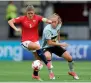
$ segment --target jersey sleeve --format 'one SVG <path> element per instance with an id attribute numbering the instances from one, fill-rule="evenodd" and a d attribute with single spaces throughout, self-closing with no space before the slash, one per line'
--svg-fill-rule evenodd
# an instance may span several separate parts
<path id="1" fill-rule="evenodd" d="M 38 16 L 39 22 L 41 22 L 43 17 L 39 15 Z"/>
<path id="2" fill-rule="evenodd" d="M 23 19 L 23 16 L 19 16 L 21 17 L 14 18 L 15 23 L 21 23 Z"/>
<path id="3" fill-rule="evenodd" d="M 51 39 L 51 32 L 49 30 L 45 30 L 44 33 L 45 38 L 47 39 Z"/>

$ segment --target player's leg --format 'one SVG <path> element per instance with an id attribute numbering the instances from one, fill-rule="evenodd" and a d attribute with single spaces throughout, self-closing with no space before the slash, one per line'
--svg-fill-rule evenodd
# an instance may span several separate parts
<path id="1" fill-rule="evenodd" d="M 68 51 L 65 51 L 62 56 L 62 57 L 68 61 L 69 70 L 68 74 L 74 77 L 74 79 L 79 79 L 78 75 L 74 72 L 73 62 L 72 57 L 69 53 Z"/>
<path id="2" fill-rule="evenodd" d="M 65 51 L 62 56 L 64 59 L 68 61 L 69 69 L 70 71 L 74 71 L 73 64 L 72 56 L 70 56 L 70 54 L 66 51 Z"/>
<path id="3" fill-rule="evenodd" d="M 22 42 L 22 46 L 33 53 L 36 60 L 40 60 L 40 59 L 35 50 L 33 49 L 35 49 L 34 46 L 30 47 L 31 46 L 31 42 L 33 46 L 34 44 L 30 41 L 24 41 L 26 42 Z M 32 78 L 39 80 L 41 80 L 41 79 L 38 74 L 39 70 L 33 70 Z M 39 48 L 37 44 L 36 48 Z"/>
<path id="4" fill-rule="evenodd" d="M 55 78 L 54 74 L 52 70 L 53 66 L 52 65 L 52 60 L 51 62 L 52 58 L 52 53 L 51 53 L 48 51 L 44 51 L 44 55 L 45 55 L 47 60 L 51 65 L 51 69 L 48 69 L 49 73 L 49 78 L 51 79 L 55 79 Z"/>
<path id="5" fill-rule="evenodd" d="M 34 56 L 36 60 L 41 60 L 41 59 L 38 55 L 36 51 L 33 51 Z"/>
<path id="6" fill-rule="evenodd" d="M 53 68 L 52 63 L 52 55 L 49 51 L 45 51 L 44 54 L 47 60 L 47 61 L 51 63 L 51 68 Z"/>
<path id="7" fill-rule="evenodd" d="M 48 62 L 44 54 L 44 52 L 43 49 L 40 49 L 40 47 L 36 47 L 37 45 L 36 44 L 33 44 L 33 43 L 29 44 L 29 47 L 32 47 L 32 49 L 35 48 L 35 50 L 36 50 L 37 54 L 35 53 L 35 56 L 37 56 L 38 53 L 39 58 L 44 61 L 45 64 L 47 65 L 48 69 L 50 72 L 51 79 L 55 79 L 53 72 L 52 71 L 50 62 Z M 38 70 L 34 70 L 34 74 L 36 74 L 38 76 Z M 38 48 L 39 50 L 37 50 Z M 34 78 L 34 75 L 33 78 Z M 36 75 L 35 78 L 36 78 Z M 35 47 L 36 47 L 36 48 Z M 29 48 L 30 49 L 30 48 Z M 38 57 L 37 57 L 38 58 Z"/>
<path id="8" fill-rule="evenodd" d="M 33 53 L 37 60 L 38 59 L 40 58 L 42 61 L 43 59 L 43 61 L 46 65 L 48 68 L 49 69 L 51 69 L 51 64 L 47 61 L 42 48 L 41 50 L 40 47 L 40 46 L 38 42 L 34 42 L 29 41 L 25 42 L 22 43 L 25 48 L 26 46 L 28 50 L 34 50 L 32 51 L 36 50 L 36 52 L 33 52 Z M 34 70 L 33 75 L 32 77 L 36 79 L 40 79 L 38 75 L 38 71 L 36 70 Z M 37 74 L 37 78 L 36 76 Z M 35 75 L 34 76 L 34 74 L 35 74 Z"/>
<path id="9" fill-rule="evenodd" d="M 38 74 L 39 70 L 35 70 L 35 68 L 33 71 L 32 78 L 36 79 L 41 80 L 41 79 Z M 36 51 L 34 52 L 33 53 L 36 60 L 41 60 L 39 56 L 37 55 Z"/>
<path id="10" fill-rule="evenodd" d="M 24 45 L 22 46 L 27 47 L 28 50 L 36 50 L 37 53 L 41 60 L 46 64 L 49 69 L 50 67 L 50 65 L 47 61 L 45 55 L 44 57 L 43 49 L 40 49 L 40 44 L 37 42 L 26 41 L 21 43 Z M 36 56 L 36 55 L 35 54 L 35 56 Z"/>
<path id="11" fill-rule="evenodd" d="M 51 51 L 60 57 L 62 57 L 68 61 L 69 66 L 69 70 L 71 71 L 68 73 L 76 79 L 80 79 L 79 78 L 77 75 L 74 71 L 73 65 L 73 61 L 71 55 L 63 48 L 59 46 L 54 46 L 53 49 L 53 51 Z"/>

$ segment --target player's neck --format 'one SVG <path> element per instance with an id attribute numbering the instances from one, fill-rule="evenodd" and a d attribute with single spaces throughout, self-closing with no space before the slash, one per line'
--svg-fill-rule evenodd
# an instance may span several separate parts
<path id="1" fill-rule="evenodd" d="M 33 19 L 33 17 L 27 16 L 28 19 Z"/>
<path id="2" fill-rule="evenodd" d="M 56 25 L 55 27 L 51 25 L 52 28 L 55 29 L 56 29 Z"/>

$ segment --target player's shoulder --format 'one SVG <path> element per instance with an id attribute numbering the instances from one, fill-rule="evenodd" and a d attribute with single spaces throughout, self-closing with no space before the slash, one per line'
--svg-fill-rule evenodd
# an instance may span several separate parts
<path id="1" fill-rule="evenodd" d="M 28 16 L 25 15 L 21 16 L 21 18 L 28 18 L 26 17 Z"/>
<path id="2" fill-rule="evenodd" d="M 35 14 L 35 17 L 40 18 L 41 17 L 42 19 L 42 16 L 37 14 Z"/>
<path id="3" fill-rule="evenodd" d="M 44 29 L 46 31 L 47 30 L 51 30 L 51 24 L 47 24 Z"/>
<path id="4" fill-rule="evenodd" d="M 27 18 L 25 16 L 19 16 L 15 19 L 20 19 Z"/>
<path id="5" fill-rule="evenodd" d="M 36 17 L 40 17 L 42 15 L 35 14 Z"/>

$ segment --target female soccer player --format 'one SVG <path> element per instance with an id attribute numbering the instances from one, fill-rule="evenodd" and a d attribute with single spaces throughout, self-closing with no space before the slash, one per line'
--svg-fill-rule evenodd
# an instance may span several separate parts
<path id="1" fill-rule="evenodd" d="M 29 5 L 28 5 L 26 9 L 26 15 L 15 18 L 8 21 L 9 25 L 16 31 L 22 32 L 22 37 L 21 41 L 23 46 L 29 50 L 31 50 L 33 53 L 36 59 L 40 59 L 39 58 L 43 60 L 46 65 L 47 65 L 48 69 L 50 69 L 50 63 L 48 63 L 44 55 L 43 54 L 42 49 L 41 51 L 39 42 L 38 29 L 38 24 L 43 21 L 44 22 L 48 23 L 52 23 L 52 21 L 47 19 L 48 18 L 45 18 L 36 14 L 35 15 L 35 10 L 33 6 Z M 38 71 L 34 70 L 32 77 L 35 79 L 41 80 L 40 79 L 40 77 L 38 75 Z M 22 30 L 21 28 L 17 28 L 14 24 L 16 23 L 17 24 L 21 24 Z M 38 53 L 38 57 L 37 55 Z M 35 51 L 36 50 L 38 51 Z"/>
<path id="2" fill-rule="evenodd" d="M 42 44 L 42 48 L 44 48 L 44 53 L 46 57 L 49 62 L 51 61 L 51 54 L 53 53 L 59 56 L 60 57 L 62 57 L 68 61 L 69 69 L 70 71 L 67 73 L 72 76 L 73 76 L 74 79 L 79 79 L 79 78 L 75 72 L 74 73 L 73 65 L 73 61 L 71 56 L 68 51 L 67 51 L 63 48 L 68 46 L 68 44 L 66 43 L 62 43 L 58 42 L 60 41 L 60 28 L 62 24 L 61 19 L 59 16 L 60 15 L 54 14 L 53 17 L 52 15 L 50 19 L 52 20 L 52 24 L 49 24 L 44 28 L 43 33 Z M 51 75 L 50 78 L 51 79 L 55 78 L 55 76 L 53 75 Z M 51 72 L 52 74 L 52 71 Z"/>

